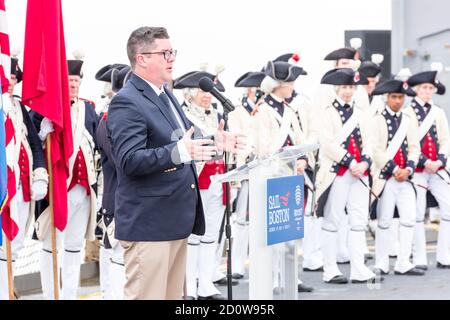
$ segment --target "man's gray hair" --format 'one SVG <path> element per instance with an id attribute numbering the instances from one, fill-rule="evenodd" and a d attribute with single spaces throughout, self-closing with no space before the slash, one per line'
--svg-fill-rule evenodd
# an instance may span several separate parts
<path id="1" fill-rule="evenodd" d="M 148 52 L 152 49 L 155 39 L 169 39 L 168 33 L 166 29 L 162 27 L 140 27 L 132 32 L 128 40 L 127 45 L 127 53 L 131 66 L 134 71 L 136 63 L 136 54 L 143 52 Z"/>

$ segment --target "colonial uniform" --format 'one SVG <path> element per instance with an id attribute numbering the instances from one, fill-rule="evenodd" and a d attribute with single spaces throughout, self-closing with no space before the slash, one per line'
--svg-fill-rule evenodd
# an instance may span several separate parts
<path id="1" fill-rule="evenodd" d="M 323 124 L 320 138 L 321 144 L 321 164 L 317 178 L 317 214 L 324 217 L 322 228 L 323 232 L 323 242 L 324 270 L 323 281 L 331 283 L 346 283 L 347 279 L 342 274 L 337 265 L 337 233 L 341 219 L 345 216 L 346 210 L 349 218 L 350 230 L 348 234 L 348 245 L 351 267 L 350 279 L 354 282 L 362 282 L 374 278 L 375 274 L 364 265 L 365 230 L 368 222 L 368 205 L 369 201 L 368 178 L 368 170 L 360 177 L 355 177 L 350 173 L 351 166 L 364 161 L 369 168 L 372 162 L 373 145 L 369 128 L 364 119 L 364 112 L 354 102 L 346 103 L 337 97 L 329 106 L 325 108 L 322 120 Z M 322 83 L 336 85 L 350 85 L 367 84 L 367 81 L 350 69 L 340 69 L 327 73 L 322 79 Z"/>
<path id="2" fill-rule="evenodd" d="M 216 268 L 215 259 L 220 226 L 224 213 L 224 198 L 225 194 L 223 184 L 211 182 L 211 177 L 217 174 L 221 174 L 225 172 L 225 165 L 223 159 L 217 159 L 209 161 L 197 163 L 197 167 L 199 187 L 205 215 L 206 230 L 203 236 L 193 235 L 189 235 L 188 242 L 186 276 L 186 282 L 187 296 L 202 299 L 221 299 L 220 291 L 213 285 L 213 276 Z M 213 135 L 216 131 L 221 118 L 216 109 L 211 106 L 207 109 L 197 105 L 192 101 L 188 106 L 183 109 L 186 116 L 200 132 L 204 136 Z M 174 81 L 174 89 L 179 89 L 190 88 L 194 90 L 199 90 L 199 80 L 204 76 L 214 79 L 214 75 L 202 71 L 197 72 L 192 72 L 179 78 Z M 216 83 L 220 90 L 224 91 L 223 87 L 220 83 Z M 198 289 L 196 279 L 198 275 Z"/>
<path id="3" fill-rule="evenodd" d="M 396 207 L 400 216 L 399 237 L 400 247 L 396 263 L 394 268 L 395 274 L 424 275 L 423 271 L 415 268 L 409 261 L 411 253 L 415 222 L 416 202 L 415 185 L 409 180 L 401 182 L 397 181 L 393 175 L 398 169 L 408 169 L 410 180 L 413 176 L 420 152 L 419 142 L 417 132 L 418 126 L 416 118 L 401 111 L 395 112 L 387 105 L 384 110 L 377 112 L 373 120 L 375 122 L 374 129 L 377 138 L 374 152 L 373 191 L 379 198 L 376 208 L 378 221 L 378 227 L 376 233 L 376 267 L 382 274 L 389 273 L 389 258 L 391 239 L 390 227 Z M 374 95 L 396 93 L 415 95 L 412 90 L 404 86 L 403 82 L 398 80 L 390 80 L 377 86 L 373 93 Z"/>
<path id="4" fill-rule="evenodd" d="M 69 162 L 70 175 L 67 180 L 68 192 L 68 218 L 65 230 L 57 233 L 58 246 L 63 248 L 62 280 L 63 284 L 62 291 L 64 299 L 76 299 L 79 282 L 80 268 L 82 258 L 81 254 L 84 244 L 84 240 L 95 241 L 96 215 L 96 176 L 94 160 L 95 141 L 94 143 L 95 132 L 98 125 L 98 119 L 93 105 L 84 100 L 76 99 L 72 101 L 71 109 L 72 129 L 74 150 Z M 52 249 L 51 241 L 50 216 L 47 208 L 39 217 L 36 223 L 36 235 L 42 242 L 42 250 L 40 262 L 42 288 L 45 298 L 49 299 L 53 298 Z M 69 75 L 81 75 L 82 60 L 68 60 Z"/>
<path id="5" fill-rule="evenodd" d="M 103 179 L 100 207 L 102 234 L 102 240 L 100 244 L 100 284 L 104 299 L 109 300 L 122 300 L 124 291 L 125 275 L 123 249 L 114 237 L 115 224 L 114 220 L 115 198 L 115 192 L 117 185 L 117 178 L 115 164 L 111 150 L 111 144 L 108 138 L 106 129 L 107 113 L 107 106 L 104 111 L 98 127 L 96 131 L 96 138 L 97 146 L 101 154 L 101 159 Z M 125 65 L 113 64 L 104 67 L 97 72 L 96 79 L 100 81 L 106 81 L 110 83 L 114 92 L 118 92 L 128 78 L 131 72 L 131 68 Z"/>
<path id="6" fill-rule="evenodd" d="M 245 263 L 248 257 L 248 250 L 249 236 L 248 232 L 249 206 L 249 186 L 248 179 L 240 182 L 240 189 L 236 201 L 235 218 L 236 218 L 233 231 L 234 237 L 232 252 L 232 265 L 233 277 L 239 279 L 245 275 Z M 235 156 L 235 161 L 237 168 L 248 162 L 253 156 L 252 132 L 251 128 L 252 124 L 252 113 L 258 101 L 254 101 L 247 96 L 244 96 L 239 106 L 233 111 L 229 113 L 228 117 L 229 132 L 242 133 L 246 135 L 247 139 L 247 146 L 245 150 Z M 265 76 L 263 72 L 247 72 L 236 81 L 235 87 L 250 88 L 258 88 L 262 80 Z"/>
<path id="7" fill-rule="evenodd" d="M 305 172 L 305 200 L 306 204 L 305 209 L 304 223 L 305 235 L 302 241 L 303 257 L 302 267 L 304 271 L 323 271 L 323 259 L 320 240 L 322 219 L 315 216 L 313 204 L 314 176 L 314 170 L 318 169 L 316 166 L 316 160 L 312 153 L 308 157 L 308 167 Z M 302 143 L 314 144 L 319 142 L 317 128 L 314 121 L 317 114 L 313 109 L 311 103 L 303 96 L 294 91 L 292 97 L 286 100 L 294 110 L 298 120 L 300 128 L 306 139 Z M 274 61 L 286 61 L 296 65 L 300 59 L 299 54 L 289 53 L 279 57 Z"/>
<path id="8" fill-rule="evenodd" d="M 11 243 L 13 265 L 18 256 L 19 252 L 23 247 L 25 235 L 30 224 L 34 222 L 34 216 L 35 200 L 41 200 L 47 193 L 48 178 L 42 146 L 39 137 L 26 109 L 19 100 L 11 97 L 11 99 L 4 99 L 5 122 L 14 130 L 14 139 L 12 143 L 13 149 L 8 149 L 8 162 L 13 165 L 15 177 L 15 188 L 16 192 L 6 209 L 17 225 L 18 229 L 18 233 Z M 8 299 L 8 285 L 7 260 L 6 253 L 1 250 L 0 255 L 0 300 L 4 300 Z M 15 74 L 18 84 L 22 79 L 22 73 L 18 65 L 18 60 L 15 58 L 11 58 L 11 74 Z"/>
<path id="9" fill-rule="evenodd" d="M 441 213 L 441 220 L 436 253 L 437 266 L 440 268 L 450 268 L 450 193 L 449 176 L 445 169 L 450 149 L 450 140 L 448 123 L 447 118 L 443 110 L 431 102 L 425 102 L 417 97 L 411 101 L 411 105 L 405 110 L 409 115 L 417 118 L 419 125 L 419 137 L 421 145 L 421 153 L 415 174 L 414 181 L 422 186 L 427 187 L 438 203 Z M 427 262 L 425 231 L 424 224 L 424 220 L 426 205 L 426 190 L 422 188 L 417 188 L 417 212 L 414 239 L 413 258 L 415 264 L 426 270 Z M 443 94 L 446 88 L 436 79 L 437 71 L 426 71 L 411 76 L 408 80 L 408 84 L 412 87 L 425 83 L 433 84 L 437 90 L 437 94 Z M 425 171 L 425 166 L 428 161 L 440 161 L 442 165 L 436 173 L 429 173 Z"/>
<path id="10" fill-rule="evenodd" d="M 263 157 L 272 154 L 283 147 L 308 143 L 306 135 L 301 129 L 294 109 L 288 105 L 284 98 L 279 97 L 272 92 L 284 82 L 293 82 L 301 75 L 307 74 L 302 68 L 284 61 L 270 61 L 264 70 L 266 75 L 261 84 L 261 89 L 268 94 L 265 98 L 263 103 L 258 106 L 254 112 L 254 118 L 252 122 L 255 153 L 256 157 Z M 282 272 L 281 259 L 281 253 L 285 248 L 285 244 L 280 244 L 273 247 L 273 268 L 274 290 L 278 290 L 281 286 L 279 274 Z M 284 175 L 291 175 L 297 172 L 296 168 L 291 168 L 290 165 L 281 165 L 272 168 L 279 174 Z M 302 156 L 301 159 L 308 161 L 308 156 Z M 298 286 L 303 286 L 300 282 Z"/>
<path id="11" fill-rule="evenodd" d="M 320 84 L 313 99 L 312 104 L 316 113 L 317 120 L 319 124 L 323 116 L 324 109 L 330 105 L 334 101 L 336 94 L 333 86 Z M 341 220 L 338 230 L 338 240 L 337 259 L 338 263 L 349 263 L 349 255 L 347 243 L 349 224 L 348 219 L 348 215 L 345 215 Z M 326 61 L 333 61 L 336 63 L 341 59 L 347 59 L 351 60 L 356 64 L 360 57 L 359 53 L 354 48 L 344 47 L 335 50 L 326 55 L 324 59 Z M 370 104 L 366 90 L 362 86 L 358 86 L 353 97 L 354 102 L 361 110 L 367 110 Z M 334 72 L 334 69 L 329 71 L 330 72 Z"/>

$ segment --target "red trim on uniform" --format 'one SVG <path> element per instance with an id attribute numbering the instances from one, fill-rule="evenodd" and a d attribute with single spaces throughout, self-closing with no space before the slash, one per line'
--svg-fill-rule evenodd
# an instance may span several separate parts
<path id="1" fill-rule="evenodd" d="M 358 163 L 361 162 L 361 153 L 357 143 L 353 136 L 352 136 L 349 143 L 347 148 L 347 152 L 353 156 Z M 347 172 L 348 168 L 344 166 L 340 166 L 337 173 L 337 176 L 342 176 Z M 364 176 L 368 176 L 368 171 L 364 172 Z"/>
<path id="2" fill-rule="evenodd" d="M 29 160 L 28 154 L 27 153 L 23 145 L 24 144 L 21 144 L 19 158 L 19 162 L 18 162 L 20 170 L 20 179 L 22 186 L 23 197 L 25 202 L 27 202 L 31 201 L 30 177 Z"/>
<path id="3" fill-rule="evenodd" d="M 84 156 L 80 148 L 77 154 L 72 173 L 73 173 L 71 182 L 68 189 L 70 191 L 74 186 L 78 184 L 85 188 L 88 196 L 89 194 L 90 196 L 90 186 L 88 180 L 87 168 Z"/>

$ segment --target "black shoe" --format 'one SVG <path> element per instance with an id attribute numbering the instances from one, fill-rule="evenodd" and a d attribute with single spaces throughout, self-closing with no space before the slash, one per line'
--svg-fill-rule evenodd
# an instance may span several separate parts
<path id="1" fill-rule="evenodd" d="M 326 283 L 335 284 L 344 284 L 348 283 L 348 279 L 344 276 L 342 275 L 338 275 L 329 280 L 330 281 L 325 281 Z"/>
<path id="2" fill-rule="evenodd" d="M 366 283 L 371 283 L 382 282 L 384 281 L 384 277 L 378 276 L 376 276 L 366 280 L 354 280 L 356 279 L 351 280 L 351 283 L 357 284 Z"/>
<path id="3" fill-rule="evenodd" d="M 185 295 L 184 300 L 196 300 L 196 298 L 192 296 L 186 296 Z"/>
<path id="4" fill-rule="evenodd" d="M 244 275 L 237 273 L 233 273 L 232 275 L 232 279 L 236 279 L 236 280 L 244 278 Z"/>
<path id="5" fill-rule="evenodd" d="M 213 295 L 204 297 L 200 296 L 198 296 L 198 300 L 226 300 L 225 297 L 220 294 L 215 294 Z"/>
<path id="6" fill-rule="evenodd" d="M 390 272 L 386 272 L 379 268 L 374 268 L 373 271 L 376 275 L 388 275 L 389 273 Z"/>
<path id="7" fill-rule="evenodd" d="M 437 268 L 440 269 L 450 269 L 450 265 L 441 264 L 440 262 L 437 262 Z"/>
<path id="8" fill-rule="evenodd" d="M 350 264 L 350 260 L 342 262 L 337 262 L 337 264 L 342 264 L 340 265 L 345 264 Z"/>
<path id="9" fill-rule="evenodd" d="M 309 287 L 303 284 L 298 284 L 298 292 L 312 292 L 314 289 L 311 287 Z"/>
<path id="10" fill-rule="evenodd" d="M 321 272 L 323 271 L 323 267 L 318 267 L 320 268 L 313 269 L 307 268 L 303 268 L 303 271 L 306 272 Z"/>
<path id="11" fill-rule="evenodd" d="M 228 284 L 227 278 L 225 277 L 217 281 L 213 282 L 215 285 L 222 286 L 227 286 Z M 234 286 L 239 284 L 240 283 L 236 280 L 232 280 L 232 285 Z"/>
<path id="12" fill-rule="evenodd" d="M 415 268 L 425 271 L 429 270 L 427 269 L 429 268 L 425 265 L 416 265 Z"/>
<path id="13" fill-rule="evenodd" d="M 397 275 L 406 275 L 421 276 L 425 275 L 425 271 L 421 269 L 414 267 L 409 270 L 403 273 L 396 271 L 394 271 L 394 274 Z"/>
<path id="14" fill-rule="evenodd" d="M 374 259 L 374 255 L 370 253 L 368 253 L 364 255 L 365 260 L 372 260 Z"/>

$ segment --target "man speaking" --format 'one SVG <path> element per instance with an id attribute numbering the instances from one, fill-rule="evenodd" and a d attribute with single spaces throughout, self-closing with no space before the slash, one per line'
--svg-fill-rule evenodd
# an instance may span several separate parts
<path id="1" fill-rule="evenodd" d="M 177 52 L 172 48 L 166 28 L 142 27 L 132 32 L 127 42 L 127 52 L 133 72 L 128 82 L 113 99 L 110 105 L 107 124 L 117 168 L 118 186 L 116 192 L 116 226 L 115 235 L 124 248 L 124 259 L 126 271 L 126 282 L 123 296 L 127 299 L 180 299 L 182 295 L 186 263 L 187 238 L 191 233 L 203 235 L 205 231 L 205 224 L 196 171 L 193 160 L 207 161 L 224 151 L 236 152 L 245 146 L 244 137 L 225 132 L 223 119 L 213 139 L 192 139 L 194 129 L 171 92 L 165 89 L 164 84 L 172 79 L 172 68 Z"/>

